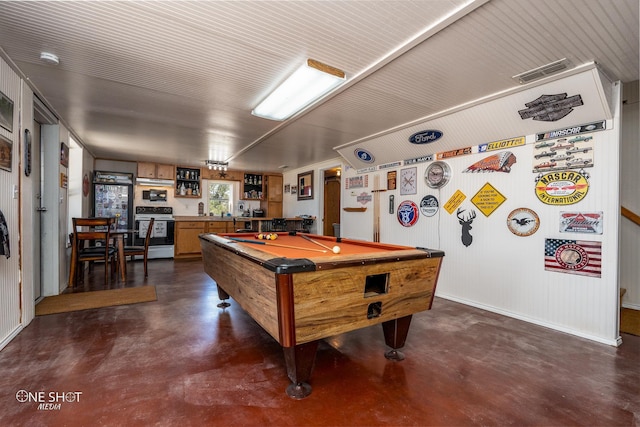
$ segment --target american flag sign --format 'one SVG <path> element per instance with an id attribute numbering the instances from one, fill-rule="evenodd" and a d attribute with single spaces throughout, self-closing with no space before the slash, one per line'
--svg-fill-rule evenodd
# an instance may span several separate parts
<path id="1" fill-rule="evenodd" d="M 594 277 L 601 277 L 602 254 L 601 247 L 601 242 L 576 240 L 554 239 L 545 239 L 545 270 Z"/>

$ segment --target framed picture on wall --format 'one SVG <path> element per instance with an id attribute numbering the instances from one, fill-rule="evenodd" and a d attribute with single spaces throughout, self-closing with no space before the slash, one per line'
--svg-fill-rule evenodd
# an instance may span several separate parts
<path id="1" fill-rule="evenodd" d="M 5 170 L 10 172 L 12 169 L 12 141 L 5 137 L 0 135 L 0 169 Z"/>
<path id="2" fill-rule="evenodd" d="M 304 173 L 298 174 L 298 195 L 297 200 L 308 200 L 313 199 L 313 171 L 309 171 Z"/>
<path id="3" fill-rule="evenodd" d="M 4 93 L 0 92 L 0 126 L 12 133 L 13 127 L 13 116 L 14 104 L 12 100 L 7 97 Z"/>

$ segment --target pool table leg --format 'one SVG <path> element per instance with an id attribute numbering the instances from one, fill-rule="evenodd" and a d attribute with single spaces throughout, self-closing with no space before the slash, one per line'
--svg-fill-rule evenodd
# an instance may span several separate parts
<path id="1" fill-rule="evenodd" d="M 287 387 L 286 391 L 287 395 L 295 399 L 301 399 L 307 397 L 311 392 L 311 387 L 308 382 L 312 372 L 319 341 L 318 340 L 290 347 L 283 347 L 284 355 L 287 368 L 287 374 L 292 383 Z"/>
<path id="2" fill-rule="evenodd" d="M 223 301 L 216 305 L 220 308 L 225 308 L 230 306 L 230 303 L 227 301 L 230 297 L 228 293 L 217 284 L 217 290 L 220 301 L 221 300 Z"/>
<path id="3" fill-rule="evenodd" d="M 385 341 L 385 343 L 393 349 L 384 354 L 387 359 L 400 361 L 405 358 L 404 354 L 397 349 L 404 347 L 412 317 L 412 315 L 410 315 L 400 318 L 384 322 L 382 324 Z"/>

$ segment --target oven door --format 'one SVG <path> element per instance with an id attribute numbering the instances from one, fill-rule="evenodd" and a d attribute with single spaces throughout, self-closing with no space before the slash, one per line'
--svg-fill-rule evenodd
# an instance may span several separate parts
<path id="1" fill-rule="evenodd" d="M 154 225 L 149 244 L 151 246 L 174 246 L 174 229 L 175 221 L 172 219 L 154 219 Z M 144 246 L 145 238 L 150 220 L 135 220 L 135 227 L 136 231 L 134 241 L 134 245 L 139 246 Z"/>

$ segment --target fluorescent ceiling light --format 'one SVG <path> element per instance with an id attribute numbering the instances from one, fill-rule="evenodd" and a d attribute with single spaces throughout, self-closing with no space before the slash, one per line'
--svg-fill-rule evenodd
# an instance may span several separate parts
<path id="1" fill-rule="evenodd" d="M 279 86 L 252 111 L 253 115 L 273 120 L 283 121 L 337 87 L 346 80 L 344 72 L 336 68 L 321 63 L 309 58 L 304 64 Z"/>

